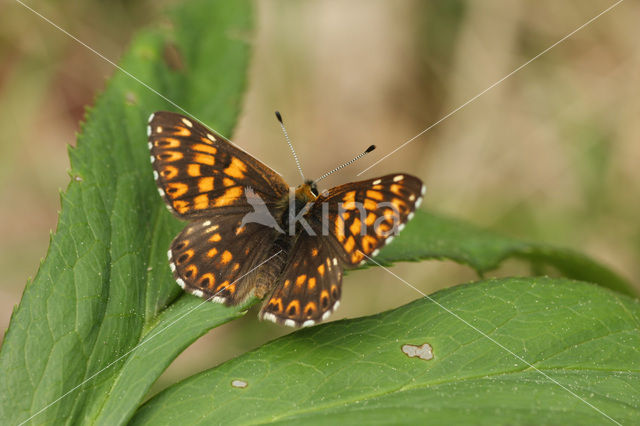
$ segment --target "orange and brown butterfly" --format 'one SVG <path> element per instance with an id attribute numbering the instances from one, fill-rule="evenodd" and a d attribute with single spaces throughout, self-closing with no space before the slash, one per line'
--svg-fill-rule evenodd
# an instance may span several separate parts
<path id="1" fill-rule="evenodd" d="M 259 314 L 260 318 L 293 327 L 310 326 L 326 319 L 339 306 L 343 269 L 363 264 L 369 257 L 374 257 L 412 217 L 424 194 L 424 187 L 420 179 L 407 174 L 392 174 L 377 178 L 345 184 L 319 193 L 315 182 L 307 180 L 295 188 L 290 188 L 279 174 L 227 140 L 191 118 L 172 112 L 156 112 L 149 117 L 148 133 L 153 173 L 160 194 L 171 213 L 189 223 L 172 242 L 168 254 L 170 267 L 178 284 L 191 294 L 226 305 L 238 305 L 251 295 L 266 299 Z"/>

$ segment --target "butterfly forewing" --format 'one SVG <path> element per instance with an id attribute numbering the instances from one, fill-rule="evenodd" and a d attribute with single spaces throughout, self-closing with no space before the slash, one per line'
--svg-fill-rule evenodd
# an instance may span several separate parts
<path id="1" fill-rule="evenodd" d="M 340 253 L 341 260 L 347 265 L 357 265 L 366 260 L 367 256 L 373 257 L 378 254 L 378 250 L 393 239 L 404 227 L 407 221 L 411 219 L 415 210 L 421 204 L 424 187 L 421 180 L 413 176 L 405 174 L 393 174 L 373 179 L 351 183 L 333 188 L 318 197 L 310 211 L 316 222 L 315 228 L 318 229 L 317 219 L 321 217 L 328 222 L 329 239 L 336 248 L 336 252 Z M 328 214 L 322 212 L 323 204 L 327 204 L 324 208 Z"/>
<path id="2" fill-rule="evenodd" d="M 271 208 L 288 190 L 288 186 L 278 174 L 216 133 L 209 130 L 197 122 L 179 114 L 168 112 L 156 112 L 150 117 L 148 130 L 151 155 L 155 178 L 160 192 L 170 209 L 179 217 L 187 219 L 207 217 L 213 213 L 219 214 L 225 212 L 232 213 L 240 211 L 247 205 L 245 194 L 246 189 L 250 187 Z"/>
<path id="3" fill-rule="evenodd" d="M 326 238 L 319 236 L 300 235 L 293 248 L 289 259 L 273 293 L 266 301 L 260 313 L 260 317 L 277 323 L 296 327 L 313 325 L 325 319 L 338 307 L 341 294 L 341 286 L 343 269 L 342 265 L 327 244 Z"/>

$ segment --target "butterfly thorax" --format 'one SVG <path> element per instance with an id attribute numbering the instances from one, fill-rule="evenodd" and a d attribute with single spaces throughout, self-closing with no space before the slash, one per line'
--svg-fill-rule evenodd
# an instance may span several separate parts
<path id="1" fill-rule="evenodd" d="M 282 229 L 286 231 L 289 227 L 289 220 L 292 213 L 294 217 L 297 216 L 306 208 L 310 207 L 313 202 L 317 199 L 317 190 L 315 184 L 311 181 L 307 181 L 300 185 L 287 194 L 282 197 L 277 204 L 276 220 Z"/>

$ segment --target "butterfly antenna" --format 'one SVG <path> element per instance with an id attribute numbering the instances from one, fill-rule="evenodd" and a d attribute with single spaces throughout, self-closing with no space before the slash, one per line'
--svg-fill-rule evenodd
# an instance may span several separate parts
<path id="1" fill-rule="evenodd" d="M 374 150 L 376 147 L 375 145 L 371 145 L 362 153 L 358 155 L 354 158 L 353 159 L 326 173 L 319 178 L 313 182 L 315 184 L 332 174 L 337 171 L 353 163 L 367 154 Z"/>
<path id="2" fill-rule="evenodd" d="M 282 117 L 279 111 L 275 111 L 275 114 L 279 122 L 287 142 L 291 150 L 295 160 L 298 169 L 300 174 L 302 177 L 303 181 L 305 181 L 305 178 L 303 173 L 301 167 L 299 160 L 287 133 L 285 126 L 284 126 Z"/>

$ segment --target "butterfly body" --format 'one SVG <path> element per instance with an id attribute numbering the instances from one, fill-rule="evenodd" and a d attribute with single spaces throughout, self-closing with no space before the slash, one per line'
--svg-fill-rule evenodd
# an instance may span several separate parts
<path id="1" fill-rule="evenodd" d="M 290 326 L 309 326 L 326 319 L 339 305 L 344 268 L 356 266 L 371 258 L 402 229 L 420 203 L 424 189 L 420 179 L 406 174 L 397 174 L 344 185 L 319 193 L 315 183 L 308 181 L 292 189 L 277 173 L 228 141 L 188 117 L 169 112 L 158 112 L 150 116 L 148 134 L 154 176 L 160 193 L 172 214 L 190 222 L 172 243 L 168 253 L 170 266 L 178 284 L 188 292 L 215 302 L 236 306 L 251 295 L 265 299 L 259 318 Z"/>

